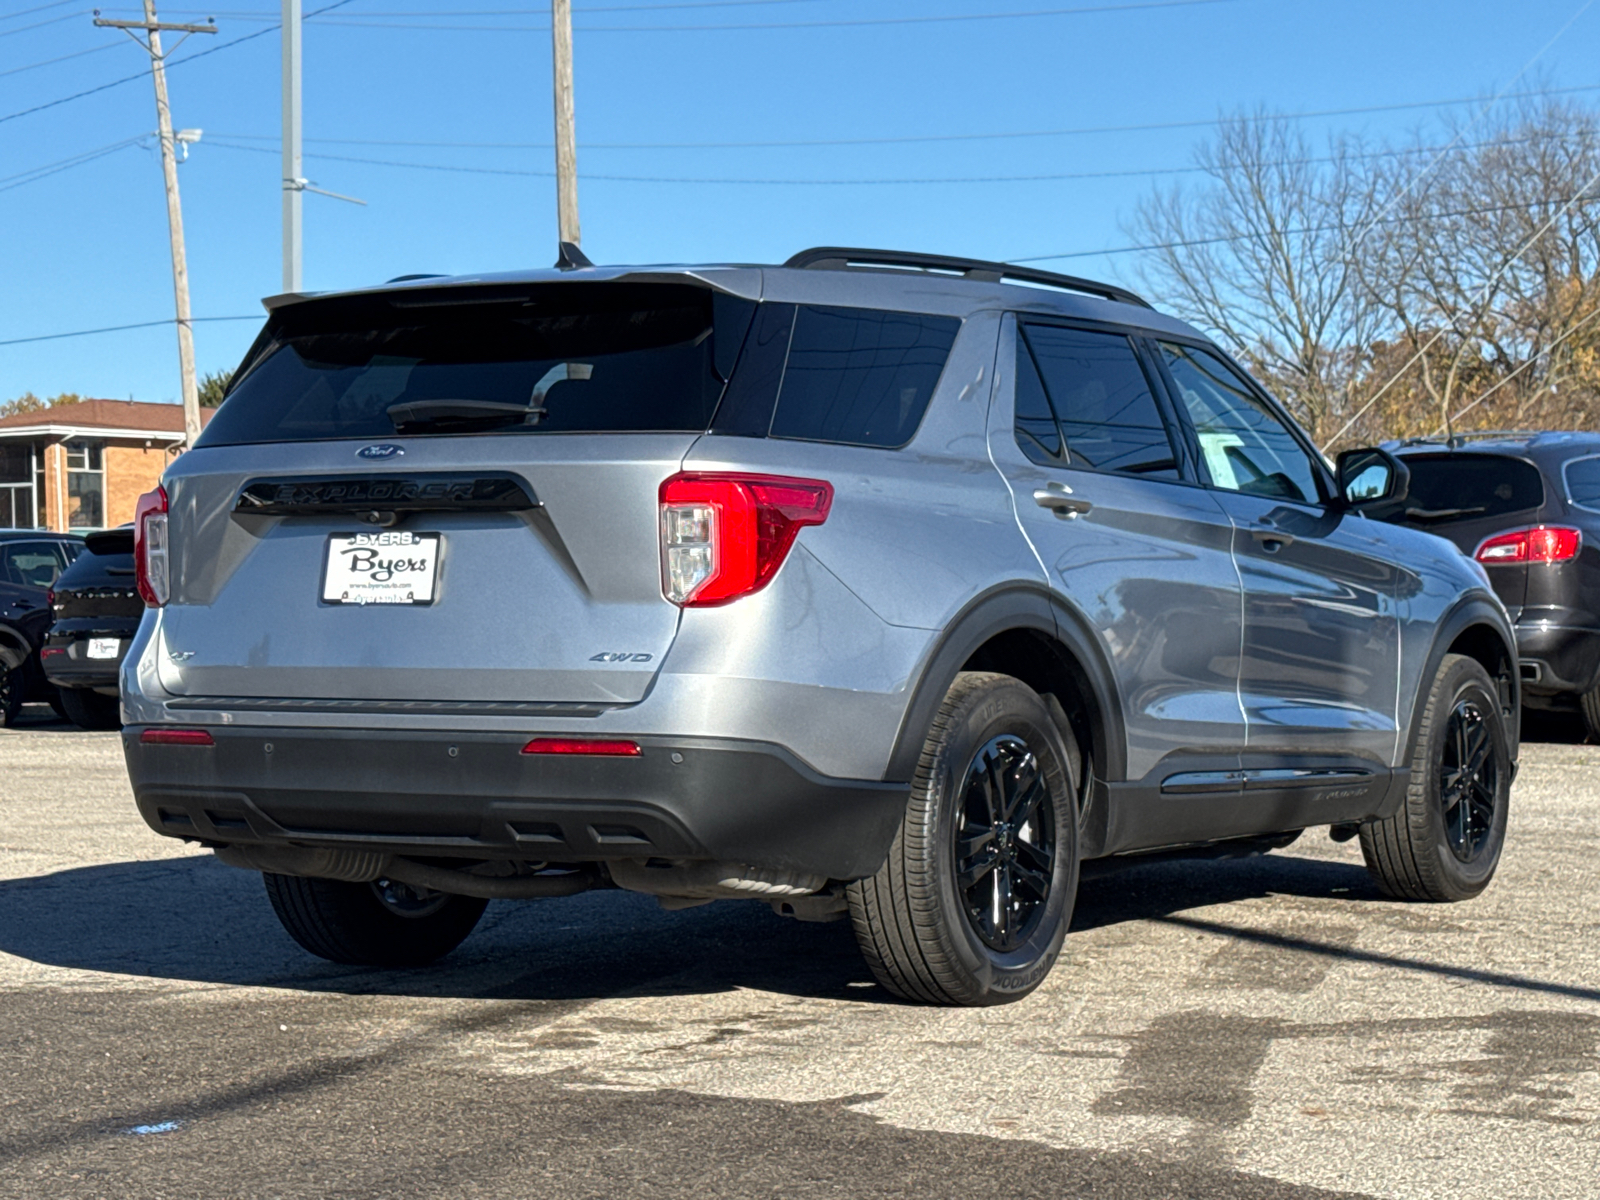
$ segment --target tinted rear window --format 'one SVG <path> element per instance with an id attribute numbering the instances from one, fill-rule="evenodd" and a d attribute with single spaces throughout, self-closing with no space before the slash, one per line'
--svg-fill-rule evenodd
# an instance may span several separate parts
<path id="1" fill-rule="evenodd" d="M 958 319 L 878 310 L 802 306 L 797 313 L 770 434 L 775 437 L 879 447 L 898 447 L 908 442 L 917 429 L 940 376 L 960 323 Z"/>
<path id="2" fill-rule="evenodd" d="M 465 290 L 436 289 L 314 301 L 275 313 L 242 375 L 197 444 L 203 445 L 464 433 L 535 434 L 571 432 L 702 432 L 708 427 L 755 305 L 692 286 L 564 283 Z"/>
<path id="3" fill-rule="evenodd" d="M 1544 504 L 1543 480 L 1536 466 L 1521 460 L 1495 455 L 1452 454 L 1447 456 L 1417 455 L 1404 457 L 1411 474 L 1409 494 L 1404 519 L 1424 526 L 1449 521 L 1482 519 L 1535 509 Z"/>

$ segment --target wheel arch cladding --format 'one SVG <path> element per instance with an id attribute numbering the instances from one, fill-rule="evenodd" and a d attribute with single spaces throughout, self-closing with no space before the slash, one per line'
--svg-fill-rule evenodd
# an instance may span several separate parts
<path id="1" fill-rule="evenodd" d="M 908 780 L 914 772 L 929 725 L 958 673 L 965 671 L 990 671 L 1016 677 L 1041 695 L 1056 696 L 1073 732 L 1103 779 L 1120 779 L 1125 772 L 1126 750 L 1121 708 L 1111 672 L 1087 624 L 1043 587 L 1008 585 L 982 594 L 967 605 L 934 644 L 914 688 L 884 779 Z"/>
<path id="2" fill-rule="evenodd" d="M 1460 654 L 1479 662 L 1498 686 L 1513 767 L 1517 761 L 1520 736 L 1520 675 L 1514 641 L 1508 634 L 1495 606 L 1480 596 L 1467 596 L 1457 603 L 1437 626 L 1416 694 L 1412 700 L 1402 763 L 1410 763 L 1431 686 L 1446 654 Z"/>

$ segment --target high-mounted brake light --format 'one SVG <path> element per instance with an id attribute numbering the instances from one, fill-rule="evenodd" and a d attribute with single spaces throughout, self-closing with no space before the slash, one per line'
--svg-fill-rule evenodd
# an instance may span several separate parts
<path id="1" fill-rule="evenodd" d="M 190 746 L 211 746 L 215 744 L 210 733 L 203 729 L 154 727 L 143 730 L 140 736 L 141 744 L 185 745 Z"/>
<path id="2" fill-rule="evenodd" d="M 800 528 L 825 522 L 834 491 L 827 481 L 761 475 L 682 473 L 665 480 L 660 490 L 663 590 L 667 599 L 684 607 L 717 606 L 760 590 L 777 573 L 792 546 Z"/>
<path id="3" fill-rule="evenodd" d="M 632 741 L 614 740 L 553 738 L 533 738 L 523 748 L 521 754 L 538 755 L 575 755 L 632 757 L 641 755 L 641 748 Z"/>
<path id="4" fill-rule="evenodd" d="M 168 517 L 168 499 L 163 487 L 158 487 L 138 498 L 134 521 L 134 550 L 136 586 L 140 596 L 148 607 L 163 607 L 169 598 Z"/>
<path id="5" fill-rule="evenodd" d="M 1578 528 L 1550 526 L 1537 526 L 1496 535 L 1479 544 L 1474 556 L 1477 561 L 1486 565 L 1515 565 L 1560 563 L 1575 558 L 1581 549 L 1582 535 Z"/>

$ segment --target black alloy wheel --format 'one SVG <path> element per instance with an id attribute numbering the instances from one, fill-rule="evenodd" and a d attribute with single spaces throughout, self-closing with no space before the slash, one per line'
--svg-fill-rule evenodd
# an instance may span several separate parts
<path id="1" fill-rule="evenodd" d="M 1439 786 L 1447 844 L 1459 862 L 1468 863 L 1477 858 L 1493 828 L 1500 790 L 1499 759 L 1495 753 L 1493 733 L 1481 708 L 1472 698 L 1462 698 L 1454 706 L 1447 725 L 1439 774 Z"/>
<path id="2" fill-rule="evenodd" d="M 1010 733 L 990 739 L 974 756 L 961 786 L 961 810 L 955 831 L 956 885 L 961 895 L 966 919 L 983 943 L 995 951 L 1011 952 L 1027 941 L 1037 926 L 1053 887 L 1056 819 L 1050 789 L 1037 759 L 1025 741 Z"/>
<path id="3" fill-rule="evenodd" d="M 1404 797 L 1394 813 L 1362 823 L 1358 831 L 1365 864 L 1382 890 L 1394 898 L 1438 902 L 1462 901 L 1480 894 L 1495 875 L 1505 842 L 1515 747 L 1497 682 L 1479 662 L 1460 654 L 1446 654 L 1436 669 L 1414 737 Z"/>

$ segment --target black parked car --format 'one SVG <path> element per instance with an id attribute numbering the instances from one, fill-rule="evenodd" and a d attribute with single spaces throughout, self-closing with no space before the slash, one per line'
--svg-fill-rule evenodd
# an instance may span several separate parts
<path id="1" fill-rule="evenodd" d="M 9 725 L 27 700 L 47 701 L 59 709 L 60 700 L 41 669 L 39 653 L 51 617 L 48 591 L 63 571 L 83 550 L 83 538 L 35 530 L 0 529 L 0 724 Z"/>
<path id="2" fill-rule="evenodd" d="M 1477 434 L 1445 440 L 1413 440 L 1388 445 L 1411 470 L 1409 498 L 1403 513 L 1392 519 L 1448 538 L 1483 565 L 1514 621 L 1521 664 L 1523 703 L 1536 708 L 1579 709 L 1591 737 L 1600 738 L 1600 434 L 1567 432 Z"/>
<path id="3" fill-rule="evenodd" d="M 122 659 L 136 632 L 145 607 L 136 589 L 132 525 L 87 536 L 85 552 L 60 576 L 50 594 L 54 618 L 40 656 L 46 676 L 58 690 L 61 707 L 69 719 L 86 729 L 120 729 L 118 675 Z"/>

